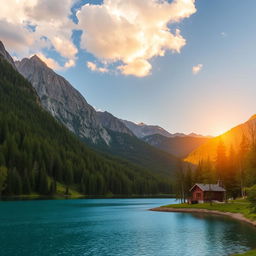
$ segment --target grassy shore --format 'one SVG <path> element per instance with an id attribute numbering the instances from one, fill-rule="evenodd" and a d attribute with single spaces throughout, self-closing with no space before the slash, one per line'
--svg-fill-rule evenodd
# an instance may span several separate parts
<path id="1" fill-rule="evenodd" d="M 165 208 L 172 208 L 181 209 L 179 208 L 186 209 L 202 209 L 216 211 L 222 212 L 239 213 L 243 215 L 244 217 L 254 221 L 256 220 L 256 214 L 251 212 L 250 206 L 248 201 L 245 199 L 237 199 L 239 200 L 234 200 L 230 201 L 227 203 L 212 203 L 212 206 L 210 203 L 198 204 L 175 204 L 163 206 Z"/>
<path id="2" fill-rule="evenodd" d="M 252 250 L 247 252 L 246 253 L 233 255 L 234 256 L 256 256 L 256 250 Z"/>

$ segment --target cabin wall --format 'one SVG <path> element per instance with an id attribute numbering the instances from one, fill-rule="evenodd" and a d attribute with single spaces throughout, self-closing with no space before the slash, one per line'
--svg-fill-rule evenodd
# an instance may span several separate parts
<path id="1" fill-rule="evenodd" d="M 225 193 L 224 192 L 216 191 L 205 191 L 205 192 L 201 190 L 197 185 L 192 191 L 192 196 L 191 200 L 194 201 L 196 201 L 200 203 L 205 201 L 209 201 L 211 200 L 215 201 L 219 201 L 223 202 L 225 197 Z"/>
<path id="2" fill-rule="evenodd" d="M 214 191 L 213 193 L 213 191 L 211 192 L 207 191 L 209 192 L 205 192 L 204 195 L 204 200 L 207 201 L 214 200 L 223 202 L 221 201 L 224 201 L 224 192 L 218 192 Z"/>
<path id="3" fill-rule="evenodd" d="M 204 199 L 204 193 L 199 187 L 195 187 L 192 192 L 192 201 L 203 201 Z"/>

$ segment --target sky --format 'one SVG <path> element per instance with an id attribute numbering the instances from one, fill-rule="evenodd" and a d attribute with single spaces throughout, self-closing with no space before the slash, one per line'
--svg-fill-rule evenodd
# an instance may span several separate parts
<path id="1" fill-rule="evenodd" d="M 248 0 L 128 0 L 81 1 L 77 0 L 7 0 L 0 0 L 0 37 L 7 49 L 16 60 L 36 54 L 58 73 L 66 78 L 85 98 L 95 109 L 109 112 L 122 119 L 158 125 L 172 133 L 179 132 L 189 133 L 193 132 L 205 135 L 218 135 L 246 120 L 256 113 L 256 64 L 255 60 L 256 34 L 256 0 Z"/>

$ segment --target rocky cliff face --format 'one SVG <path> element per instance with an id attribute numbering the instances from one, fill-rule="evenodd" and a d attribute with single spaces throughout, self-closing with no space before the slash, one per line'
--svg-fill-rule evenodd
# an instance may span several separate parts
<path id="1" fill-rule="evenodd" d="M 15 64 L 12 58 L 6 50 L 1 40 L 0 43 L 0 57 L 1 57 L 7 61 L 12 65 L 15 70 L 16 68 Z"/>
<path id="2" fill-rule="evenodd" d="M 18 70 L 21 74 L 31 82 L 41 100 L 42 106 L 48 111 L 57 119 L 65 125 L 69 130 L 73 132 L 81 138 L 88 139 L 96 144 L 104 142 L 108 145 L 111 139 L 109 134 L 100 123 L 97 117 L 97 114 L 93 107 L 89 105 L 81 94 L 74 88 L 73 88 L 69 82 L 49 68 L 40 58 L 35 55 L 29 59 L 27 58 L 15 63 Z"/>
<path id="3" fill-rule="evenodd" d="M 127 134 L 133 136 L 135 135 L 126 127 L 124 123 L 107 111 L 103 112 L 98 111 L 97 114 L 97 116 L 101 124 L 105 127 L 115 132 L 117 132 Z"/>

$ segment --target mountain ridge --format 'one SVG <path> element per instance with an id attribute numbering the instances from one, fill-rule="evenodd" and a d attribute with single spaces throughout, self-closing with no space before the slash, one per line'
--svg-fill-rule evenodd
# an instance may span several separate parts
<path id="1" fill-rule="evenodd" d="M 184 158 L 194 150 L 201 145 L 205 143 L 209 140 L 209 138 L 203 137 L 183 136 L 169 137 L 169 138 L 159 134 L 153 134 L 155 135 L 150 135 L 143 138 L 143 140 L 151 145 L 156 147 L 173 155 L 180 158 Z"/>
<path id="2" fill-rule="evenodd" d="M 211 139 L 203 145 L 200 146 L 188 155 L 184 160 L 184 161 L 189 162 L 194 164 L 198 164 L 201 160 L 211 159 L 209 160 L 214 161 L 216 160 L 216 154 L 217 148 L 220 142 L 222 142 L 223 143 L 225 147 L 227 152 L 226 151 L 227 154 L 230 149 L 230 147 L 232 147 L 237 151 L 240 147 L 240 145 L 244 137 L 248 141 L 252 140 L 251 135 L 250 133 L 256 131 L 256 115 L 253 115 L 253 116 L 243 123 L 237 125 L 226 132 L 218 136 Z"/>

